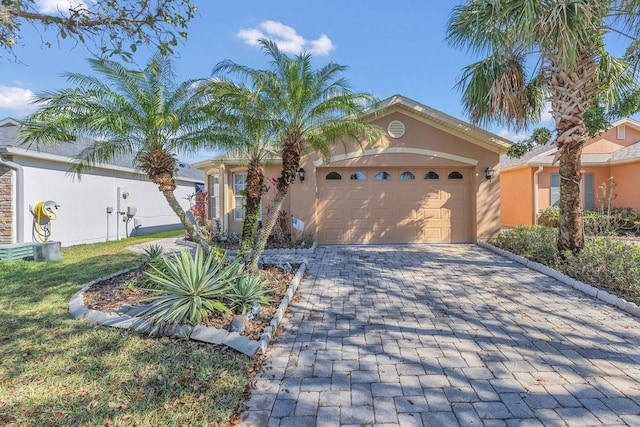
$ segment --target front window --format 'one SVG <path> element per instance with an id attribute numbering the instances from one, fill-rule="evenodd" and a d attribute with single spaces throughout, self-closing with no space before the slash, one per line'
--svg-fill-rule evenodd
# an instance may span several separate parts
<path id="1" fill-rule="evenodd" d="M 245 196 L 247 173 L 233 173 L 232 179 L 233 187 L 233 197 L 234 201 L 233 216 L 234 220 L 239 221 L 244 220 L 245 204 L 246 201 Z"/>
<path id="2" fill-rule="evenodd" d="M 212 219 L 220 219 L 220 197 L 219 174 L 214 174 L 209 177 L 209 192 L 210 194 L 209 211 Z"/>

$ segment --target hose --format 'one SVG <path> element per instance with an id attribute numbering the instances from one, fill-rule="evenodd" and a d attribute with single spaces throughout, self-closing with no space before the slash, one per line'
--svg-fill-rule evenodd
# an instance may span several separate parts
<path id="1" fill-rule="evenodd" d="M 58 205 L 52 201 L 40 201 L 35 204 L 32 211 L 34 217 L 33 236 L 34 240 L 36 239 L 43 243 L 48 241 L 51 235 L 51 221 L 56 220 L 57 219 L 57 215 L 53 208 L 58 209 Z"/>

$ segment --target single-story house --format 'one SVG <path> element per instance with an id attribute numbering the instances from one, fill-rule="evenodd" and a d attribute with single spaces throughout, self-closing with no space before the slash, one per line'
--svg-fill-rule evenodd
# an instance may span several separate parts
<path id="1" fill-rule="evenodd" d="M 122 157 L 110 164 L 103 164 L 86 171 L 79 179 L 68 172 L 74 157 L 90 141 L 79 139 L 73 143 L 64 143 L 54 146 L 37 148 L 20 145 L 17 138 L 19 121 L 9 118 L 0 120 L 0 243 L 16 243 L 38 241 L 37 236 L 33 236 L 34 216 L 31 211 L 39 201 L 53 201 L 60 207 L 55 211 L 57 218 L 50 223 L 51 241 L 60 241 L 63 246 L 119 239 L 131 235 L 141 234 L 183 227 L 157 187 L 133 167 L 132 157 Z M 177 171 L 177 183 L 176 196 L 185 210 L 191 206 L 186 196 L 194 194 L 198 185 L 204 186 L 203 173 L 182 164 Z"/>
<path id="2" fill-rule="evenodd" d="M 640 209 L 640 195 L 634 182 L 640 181 L 640 123 L 627 118 L 615 122 L 609 130 L 585 142 L 581 162 L 582 182 L 581 180 L 582 202 L 585 209 L 600 209 L 599 201 L 602 197 L 601 185 L 612 177 L 616 182 L 614 207 L 628 207 Z M 552 142 L 535 148 L 520 158 L 510 158 L 505 155 L 500 158 L 501 180 L 501 222 L 504 227 L 511 227 L 519 224 L 528 225 L 535 224 L 540 211 L 558 204 L 560 181 L 558 170 L 558 164 L 553 162 L 557 149 Z"/>
<path id="3" fill-rule="evenodd" d="M 365 111 L 365 119 L 380 126 L 386 135 L 374 145 L 362 147 L 355 141 L 345 146 L 338 144 L 333 148 L 330 158 L 324 159 L 316 153 L 306 153 L 300 161 L 305 180 L 298 178 L 291 187 L 283 208 L 299 234 L 310 236 L 321 244 L 444 243 L 473 242 L 494 237 L 500 229 L 500 189 L 499 156 L 510 147 L 510 141 L 402 96 L 396 94 Z M 209 217 L 219 220 L 223 231 L 240 232 L 243 216 L 242 199 L 246 181 L 246 161 L 232 156 L 222 156 L 191 165 L 205 172 L 207 189 L 210 195 Z M 277 177 L 281 170 L 281 160 L 272 158 L 264 171 L 267 179 Z M 262 212 L 267 212 L 269 203 L 275 190 L 267 192 Z"/>

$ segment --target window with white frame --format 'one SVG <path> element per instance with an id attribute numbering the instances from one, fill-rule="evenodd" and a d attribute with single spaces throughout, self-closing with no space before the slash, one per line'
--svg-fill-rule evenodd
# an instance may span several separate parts
<path id="1" fill-rule="evenodd" d="M 209 205 L 210 219 L 220 219 L 220 187 L 219 174 L 214 174 L 209 176 L 209 190 L 210 198 Z"/>
<path id="2" fill-rule="evenodd" d="M 247 175 L 244 171 L 243 173 L 232 173 L 233 193 L 234 206 L 233 209 L 233 217 L 235 221 L 240 221 L 244 220 L 245 204 L 246 200 L 245 195 Z"/>

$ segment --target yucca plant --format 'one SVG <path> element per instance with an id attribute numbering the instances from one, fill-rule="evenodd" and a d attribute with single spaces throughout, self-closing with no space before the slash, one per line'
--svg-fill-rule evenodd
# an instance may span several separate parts
<path id="1" fill-rule="evenodd" d="M 230 312 L 229 308 L 221 301 L 242 274 L 242 266 L 235 262 L 230 262 L 224 257 L 218 257 L 212 252 L 205 256 L 203 249 L 199 246 L 193 255 L 187 249 L 170 258 L 163 258 L 160 268 L 150 265 L 150 270 L 145 273 L 147 278 L 154 284 L 154 288 L 149 290 L 162 294 L 154 297 L 148 307 L 139 312 L 139 316 L 147 316 L 155 325 L 170 324 L 180 324 L 187 323 L 195 326 L 211 313 L 217 311 L 226 313 Z"/>
<path id="2" fill-rule="evenodd" d="M 152 244 L 144 249 L 144 254 L 148 257 L 149 261 L 155 260 L 159 258 L 160 258 L 163 253 L 163 247 L 160 245 L 156 244 Z"/>
<path id="3" fill-rule="evenodd" d="M 265 282 L 261 280 L 259 276 L 245 273 L 239 277 L 237 281 L 233 283 L 226 297 L 232 308 L 240 310 L 242 314 L 246 314 L 254 302 L 260 305 L 268 303 L 271 301 L 270 295 L 271 291 L 266 288 Z"/>

